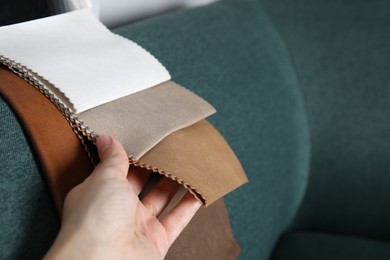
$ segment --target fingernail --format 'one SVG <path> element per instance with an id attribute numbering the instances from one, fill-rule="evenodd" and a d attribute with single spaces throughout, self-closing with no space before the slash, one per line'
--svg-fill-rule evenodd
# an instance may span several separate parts
<path id="1" fill-rule="evenodd" d="M 113 141 L 111 136 L 101 135 L 103 136 L 99 136 L 96 143 L 98 149 L 99 155 L 100 156 L 112 145 L 112 141 Z"/>

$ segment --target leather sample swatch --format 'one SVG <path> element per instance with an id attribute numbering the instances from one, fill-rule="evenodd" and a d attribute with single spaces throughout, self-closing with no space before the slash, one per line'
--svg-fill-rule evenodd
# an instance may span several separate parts
<path id="1" fill-rule="evenodd" d="M 40 163 L 55 204 L 58 212 L 61 212 L 64 198 L 71 188 L 82 182 L 93 170 L 93 166 L 84 149 L 72 128 L 61 113 L 52 102 L 36 89 L 21 78 L 0 64 L 0 93 L 13 109 L 21 123 L 26 133 L 29 137 L 31 144 Z"/>
<path id="2" fill-rule="evenodd" d="M 23 23 L 0 27 L 0 56 L 18 64 L 48 83 L 47 87 L 58 94 L 57 96 L 64 104 L 69 99 L 74 107 L 68 107 L 78 113 L 105 103 L 154 86 L 171 79 L 169 73 L 166 69 L 157 59 L 144 49 L 130 40 L 113 33 L 104 26 L 88 9 L 76 11 L 52 16 Z"/>
<path id="3" fill-rule="evenodd" d="M 138 160 L 135 164 L 156 171 L 181 183 L 193 193 L 206 206 L 212 203 L 243 184 L 247 182 L 247 178 L 240 163 L 234 153 L 221 135 L 210 123 L 205 120 L 201 120 L 200 122 L 175 132 L 169 135 Z"/>
<path id="4" fill-rule="evenodd" d="M 215 113 L 215 109 L 209 104 L 195 94 L 171 81 L 168 81 L 157 86 L 133 94 L 88 110 L 78 114 L 79 118 L 83 120 L 95 134 L 108 134 L 118 139 L 122 144 L 129 155 L 136 159 L 138 159 L 168 135 L 173 132 L 193 124 Z"/>
<path id="5" fill-rule="evenodd" d="M 165 260 L 181 260 L 204 259 L 220 259 L 227 260 L 238 259 L 240 252 L 240 248 L 233 236 L 227 211 L 225 205 L 224 200 L 221 198 L 208 207 L 202 207 L 199 210 L 168 251 Z M 173 208 L 185 194 L 186 190 L 187 189 L 181 188 L 175 195 L 164 211 L 161 215 L 162 217 Z"/>

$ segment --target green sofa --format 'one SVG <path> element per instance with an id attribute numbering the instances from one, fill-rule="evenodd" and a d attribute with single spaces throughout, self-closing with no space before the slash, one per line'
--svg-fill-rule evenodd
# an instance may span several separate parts
<path id="1" fill-rule="evenodd" d="M 234 234 L 241 247 L 241 259 L 390 259 L 390 140 L 390 33 L 390 3 L 385 1 L 307 0 L 282 1 L 278 0 L 225 0 L 208 6 L 169 13 L 113 29 L 115 33 L 131 38 L 155 55 L 169 70 L 174 80 L 203 97 L 215 106 L 218 112 L 209 119 L 226 138 L 243 164 L 250 182 L 227 196 L 226 202 Z M 60 226 L 49 193 L 28 142 L 16 118 L 5 101 L 1 98 L 0 107 L 0 211 L 0 259 L 40 258 L 48 250 Z"/>

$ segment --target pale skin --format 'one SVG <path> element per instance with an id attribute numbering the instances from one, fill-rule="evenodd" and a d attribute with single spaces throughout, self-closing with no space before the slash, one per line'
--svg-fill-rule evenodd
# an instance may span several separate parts
<path id="1" fill-rule="evenodd" d="M 146 181 L 146 176 L 129 170 L 127 154 L 119 142 L 108 136 L 100 136 L 97 141 L 97 145 L 101 161 L 92 174 L 82 183 L 69 192 L 65 200 L 62 219 L 62 227 L 53 245 L 44 259 L 163 259 L 171 245 L 201 206 L 200 202 L 188 193 L 182 199 L 169 213 L 159 220 L 159 216 L 178 189 L 178 183 L 164 177 L 140 202 L 138 196 Z"/>

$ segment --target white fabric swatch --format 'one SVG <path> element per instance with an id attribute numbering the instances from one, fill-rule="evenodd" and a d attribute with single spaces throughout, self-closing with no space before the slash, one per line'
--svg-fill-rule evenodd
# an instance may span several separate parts
<path id="1" fill-rule="evenodd" d="M 71 109 L 78 113 L 170 80 L 170 74 L 161 63 L 148 52 L 134 42 L 112 33 L 94 17 L 90 10 L 86 9 L 18 24 L 0 27 L 0 55 L 19 63 L 57 88 L 56 93 L 64 93 L 64 97 L 58 97 L 62 100 L 70 99 L 72 105 Z"/>

